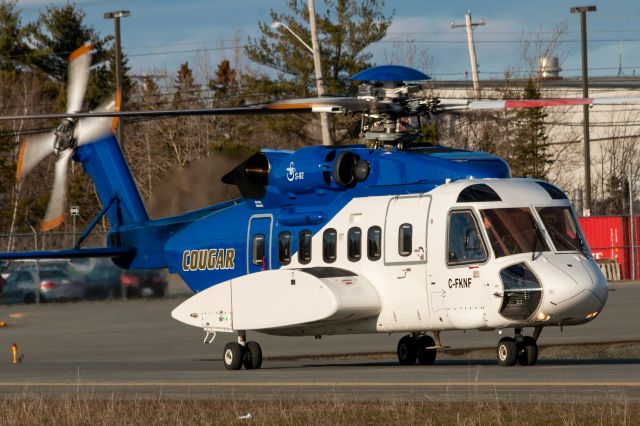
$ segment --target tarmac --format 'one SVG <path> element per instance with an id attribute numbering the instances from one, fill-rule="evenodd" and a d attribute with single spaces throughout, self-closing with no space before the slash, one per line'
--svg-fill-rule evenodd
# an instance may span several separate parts
<path id="1" fill-rule="evenodd" d="M 170 317 L 170 311 L 187 296 L 172 286 L 171 296 L 163 299 L 0 306 L 0 319 L 8 324 L 0 329 L 0 398 L 33 397 L 88 397 L 206 399 L 210 398 L 275 399 L 313 399 L 333 397 L 351 399 L 393 399 L 478 400 L 501 398 L 520 401 L 629 400 L 640 401 L 640 359 L 563 358 L 547 359 L 542 352 L 538 365 L 531 367 L 498 367 L 494 357 L 484 356 L 478 359 L 441 359 L 433 366 L 399 366 L 393 356 L 400 334 L 313 337 L 278 337 L 249 332 L 248 338 L 261 344 L 265 359 L 261 370 L 225 371 L 221 360 L 223 345 L 235 337 L 220 333 L 212 344 L 204 344 L 202 330 L 181 324 Z M 640 343 L 640 283 L 617 283 L 611 285 L 607 307 L 597 319 L 583 326 L 544 329 L 539 341 L 540 345 L 627 341 Z M 497 332 L 443 332 L 443 343 L 454 348 L 494 348 L 500 337 Z M 11 346 L 15 342 L 23 362 L 12 364 Z M 360 354 L 342 359 L 335 354 Z"/>

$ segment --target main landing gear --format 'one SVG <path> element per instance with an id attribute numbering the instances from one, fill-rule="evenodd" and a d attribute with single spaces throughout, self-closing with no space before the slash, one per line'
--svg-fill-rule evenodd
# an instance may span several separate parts
<path id="1" fill-rule="evenodd" d="M 401 338 L 398 343 L 397 352 L 399 363 L 402 365 L 414 365 L 418 361 L 420 365 L 432 365 L 436 358 L 437 349 L 436 343 L 432 337 L 426 334 L 420 335 L 412 333 Z"/>
<path id="2" fill-rule="evenodd" d="M 246 342 L 246 334 L 243 332 L 238 332 L 238 342 L 230 342 L 226 344 L 223 353 L 223 360 L 225 368 L 229 370 L 240 370 L 243 366 L 247 369 L 259 369 L 262 364 L 262 351 L 260 346 L 257 342 L 253 341 Z"/>
<path id="3" fill-rule="evenodd" d="M 515 329 L 515 338 L 505 337 L 500 340 L 497 347 L 497 358 L 499 366 L 512 366 L 518 363 L 523 366 L 531 366 L 536 364 L 538 356 L 537 340 L 542 330 L 541 325 L 535 328 L 533 337 L 522 335 L 522 329 Z"/>

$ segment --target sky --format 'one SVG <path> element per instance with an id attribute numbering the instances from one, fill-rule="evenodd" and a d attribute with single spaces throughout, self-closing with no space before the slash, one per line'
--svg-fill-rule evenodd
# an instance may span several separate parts
<path id="1" fill-rule="evenodd" d="M 431 59 L 430 64 L 418 58 L 412 65 L 439 80 L 458 80 L 467 78 L 470 68 L 465 29 L 450 29 L 450 22 L 463 23 L 465 14 L 470 10 L 474 22 L 483 19 L 486 25 L 475 28 L 476 50 L 481 79 L 500 78 L 507 69 L 524 69 L 528 67 L 520 60 L 521 37 L 548 39 L 556 26 L 566 23 L 567 31 L 557 51 L 565 77 L 581 75 L 580 34 L 580 17 L 568 11 L 572 6 L 595 5 L 598 11 L 587 14 L 590 76 L 617 76 L 621 56 L 625 76 L 640 75 L 640 29 L 637 24 L 640 13 L 640 0 L 579 1 L 547 0 L 481 0 L 472 1 L 450 0 L 387 0 L 383 10 L 394 18 L 386 38 L 370 48 L 377 65 L 389 62 L 396 46 L 404 46 L 403 51 L 411 44 L 405 41 L 411 40 L 422 58 L 425 52 Z M 233 52 L 229 49 L 234 34 L 239 34 L 242 43 L 246 43 L 247 37 L 259 35 L 258 21 L 270 23 L 269 10 L 284 12 L 288 11 L 284 0 L 115 0 L 79 0 L 74 3 L 86 12 L 86 22 L 103 35 L 113 33 L 113 21 L 102 18 L 105 11 L 129 10 L 132 16 L 122 19 L 122 45 L 133 74 L 175 72 L 181 63 L 201 62 L 206 55 L 213 65 Z M 21 0 L 17 5 L 22 11 L 23 24 L 34 21 L 47 4 L 64 4 L 64 1 Z M 324 0 L 315 0 L 318 12 L 323 10 Z M 404 40 L 399 45 L 392 40 Z"/>

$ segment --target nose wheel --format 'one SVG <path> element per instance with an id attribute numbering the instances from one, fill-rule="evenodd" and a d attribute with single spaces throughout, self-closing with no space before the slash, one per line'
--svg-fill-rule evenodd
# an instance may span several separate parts
<path id="1" fill-rule="evenodd" d="M 522 329 L 516 329 L 516 338 L 505 337 L 500 340 L 497 347 L 497 360 L 499 365 L 504 366 L 512 366 L 518 363 L 523 366 L 532 366 L 537 363 L 538 355 L 537 338 L 542 330 L 537 328 L 534 334 L 535 338 L 530 336 L 522 336 Z"/>

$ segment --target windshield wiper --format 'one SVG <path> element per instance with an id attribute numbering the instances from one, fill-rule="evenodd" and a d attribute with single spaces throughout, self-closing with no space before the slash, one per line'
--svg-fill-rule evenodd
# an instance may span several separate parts
<path id="1" fill-rule="evenodd" d="M 532 249 L 532 256 L 531 261 L 535 261 L 535 256 L 537 245 L 538 239 L 542 239 L 541 233 L 539 229 L 535 220 L 536 219 L 532 219 L 532 223 L 534 228 L 533 238 Z"/>

